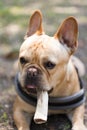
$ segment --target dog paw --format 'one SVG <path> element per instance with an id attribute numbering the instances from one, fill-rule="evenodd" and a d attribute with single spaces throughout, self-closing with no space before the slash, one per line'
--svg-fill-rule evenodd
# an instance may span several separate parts
<path id="1" fill-rule="evenodd" d="M 17 130 L 31 130 L 29 128 L 21 127 Z"/>
<path id="2" fill-rule="evenodd" d="M 87 130 L 87 128 L 83 125 L 79 124 L 81 125 L 74 125 L 72 128 L 72 130 Z"/>

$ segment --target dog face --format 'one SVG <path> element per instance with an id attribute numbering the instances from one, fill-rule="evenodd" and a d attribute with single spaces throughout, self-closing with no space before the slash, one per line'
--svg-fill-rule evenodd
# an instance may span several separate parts
<path id="1" fill-rule="evenodd" d="M 38 90 L 39 89 L 48 91 L 55 87 L 59 85 L 62 80 L 64 80 L 64 78 L 66 74 L 67 66 L 69 63 L 70 57 L 76 49 L 77 48 L 77 44 L 78 26 L 76 20 L 72 17 L 67 18 L 61 25 L 58 30 L 53 37 L 46 35 L 45 34 L 43 30 L 42 23 L 42 16 L 40 12 L 39 11 L 35 11 L 33 15 L 31 16 L 28 30 L 25 40 L 22 45 L 20 49 L 19 56 L 19 80 L 23 88 L 27 90 L 29 92 L 33 92 Z"/>

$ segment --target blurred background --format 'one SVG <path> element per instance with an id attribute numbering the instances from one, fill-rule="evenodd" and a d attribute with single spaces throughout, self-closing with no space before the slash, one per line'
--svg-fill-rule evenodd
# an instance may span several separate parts
<path id="1" fill-rule="evenodd" d="M 15 61 L 17 60 L 18 56 L 18 51 L 20 46 L 24 39 L 28 25 L 30 16 L 33 12 L 34 10 L 39 9 L 42 11 L 43 15 L 43 24 L 45 32 L 49 35 L 52 36 L 54 35 L 58 28 L 58 27 L 63 20 L 69 16 L 73 16 L 77 19 L 79 26 L 79 39 L 78 37 L 79 44 L 78 49 L 75 55 L 81 59 L 85 65 L 86 69 L 86 72 L 83 78 L 85 90 L 87 90 L 87 41 L 87 0 L 46 0 L 48 1 L 42 0 L 3 0 L 1 1 L 0 2 L 0 130 L 13 130 L 15 127 L 14 123 L 12 119 L 12 104 L 15 95 L 14 86 L 14 78 L 16 73 L 15 68 Z M 85 119 L 87 120 L 87 114 L 85 114 Z M 86 91 L 86 95 L 87 97 L 87 93 Z M 86 123 L 87 125 L 87 121 L 86 120 Z"/>

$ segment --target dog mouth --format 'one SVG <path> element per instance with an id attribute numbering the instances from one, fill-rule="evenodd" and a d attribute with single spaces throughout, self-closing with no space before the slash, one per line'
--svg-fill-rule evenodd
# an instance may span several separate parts
<path id="1" fill-rule="evenodd" d="M 34 85 L 26 85 L 25 89 L 29 92 L 27 93 L 32 93 L 36 94 L 37 92 L 37 87 Z"/>
<path id="2" fill-rule="evenodd" d="M 45 83 L 44 82 L 43 77 L 42 79 L 41 75 L 33 76 L 34 77 L 31 76 L 30 78 L 30 75 L 26 75 L 25 77 L 24 84 L 25 87 L 23 88 L 25 89 L 27 93 L 36 94 L 37 94 L 38 91 L 50 91 L 50 87 Z"/>
<path id="3" fill-rule="evenodd" d="M 34 85 L 28 85 L 24 88 L 26 89 L 28 93 L 34 94 L 38 94 L 37 93 L 38 90 L 43 91 L 48 91 L 46 92 L 51 93 L 53 91 L 53 87 L 48 90 L 43 89 L 39 88 L 38 88 Z"/>
<path id="4" fill-rule="evenodd" d="M 42 81 L 39 76 L 38 77 L 34 78 L 36 77 L 30 78 L 29 77 L 27 78 L 26 76 L 24 84 L 25 87 L 24 87 L 27 92 L 30 93 L 34 94 L 38 93 L 36 92 L 40 90 L 43 91 L 44 89 L 44 87 L 42 86 L 44 86 L 42 82 Z"/>

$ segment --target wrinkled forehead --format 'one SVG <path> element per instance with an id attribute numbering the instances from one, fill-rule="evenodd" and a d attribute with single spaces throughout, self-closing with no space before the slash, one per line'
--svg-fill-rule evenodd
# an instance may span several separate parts
<path id="1" fill-rule="evenodd" d="M 63 55 L 63 52 L 65 56 L 65 52 L 67 54 L 65 49 L 64 48 L 60 43 L 58 40 L 54 39 L 54 37 L 51 37 L 47 35 L 38 35 L 40 36 L 36 35 L 32 35 L 32 36 L 26 39 L 22 45 L 20 49 L 21 54 L 20 52 L 20 54 L 21 56 L 26 55 L 28 58 L 28 56 L 30 57 L 38 55 L 41 57 L 39 58 L 43 58 L 48 57 L 48 59 L 49 59 L 53 60 L 52 59 L 56 60 L 57 57 L 61 57 L 61 51 Z"/>
<path id="2" fill-rule="evenodd" d="M 43 47 L 45 42 L 46 43 L 47 43 L 49 39 L 50 38 L 46 35 L 40 35 L 42 36 L 35 35 L 33 35 L 31 36 L 24 41 L 20 49 L 20 51 L 30 48 L 32 49 L 33 48 Z"/>
<path id="3" fill-rule="evenodd" d="M 43 35 L 37 36 L 39 35 L 34 35 L 30 37 L 25 40 L 22 45 L 20 49 L 21 52 L 29 49 L 31 52 L 31 50 L 35 50 L 36 52 L 36 50 L 40 51 L 41 47 L 44 51 L 44 48 L 46 52 L 46 48 L 48 51 L 48 48 L 51 52 L 53 50 L 54 51 L 55 50 L 56 52 L 56 48 L 57 50 L 59 45 L 58 44 L 58 40 L 54 39 L 54 38 L 47 35 Z"/>

